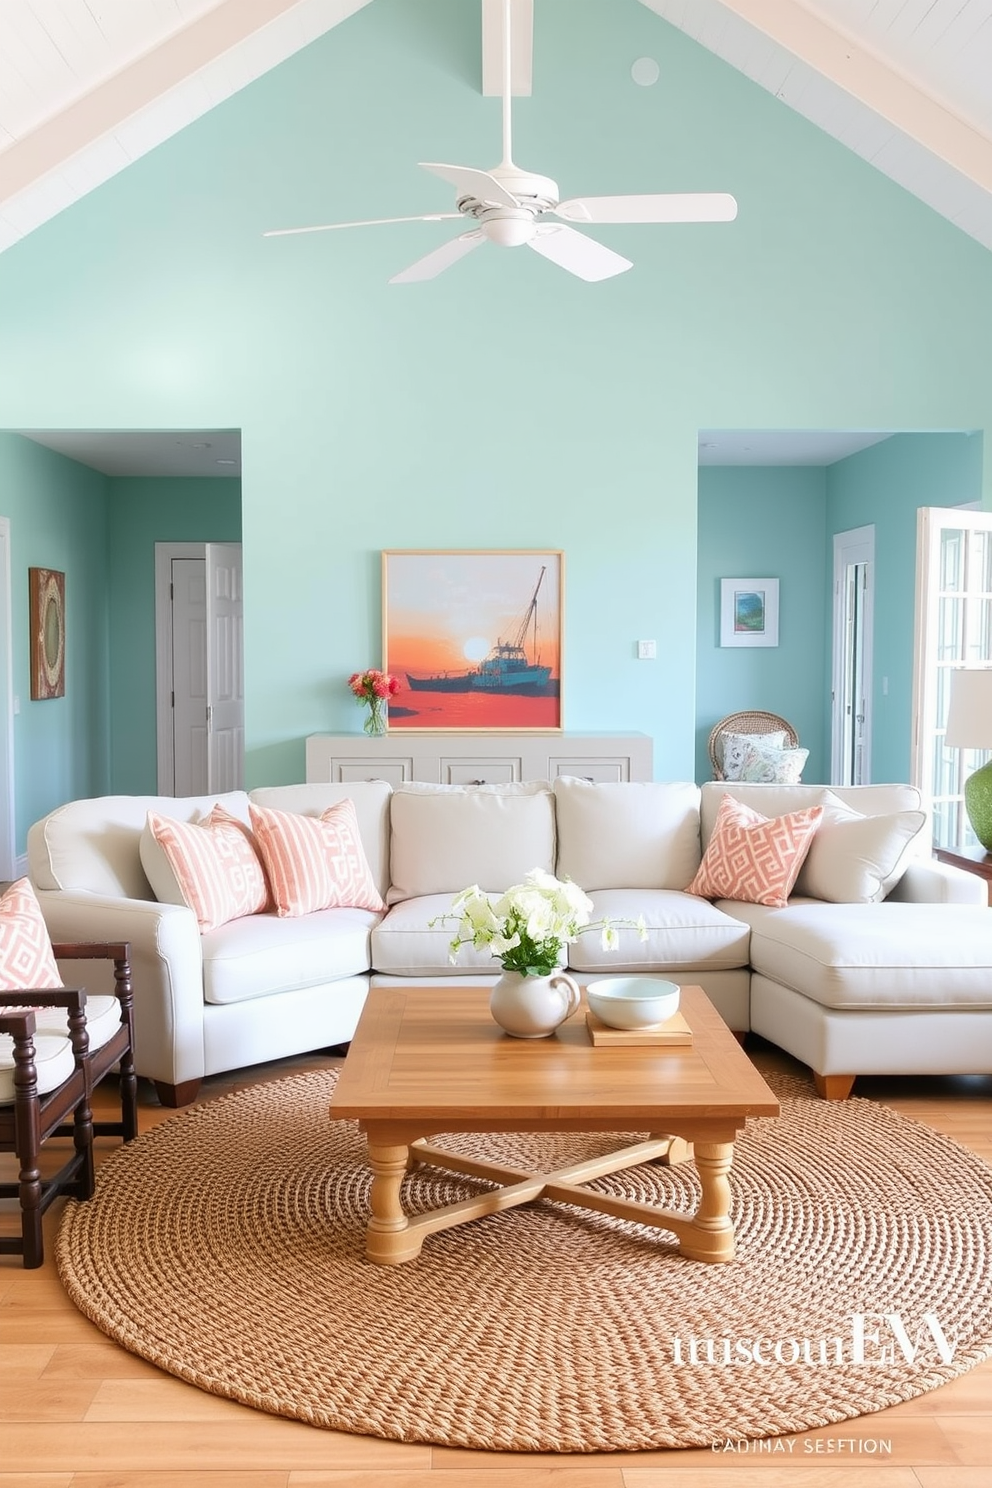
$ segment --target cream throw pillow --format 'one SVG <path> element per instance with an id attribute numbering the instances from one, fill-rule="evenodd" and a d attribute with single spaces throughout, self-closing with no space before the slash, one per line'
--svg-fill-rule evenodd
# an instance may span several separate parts
<path id="1" fill-rule="evenodd" d="M 835 903 L 869 903 L 881 901 L 899 879 L 908 850 L 925 825 L 926 815 L 923 811 L 909 810 L 885 815 L 865 816 L 853 810 L 829 791 L 824 793 L 824 814 L 796 883 L 795 893 Z"/>
<path id="2" fill-rule="evenodd" d="M 804 748 L 780 748 L 758 744 L 751 741 L 743 750 L 738 781 L 747 783 L 800 784 L 802 771 L 808 758 L 809 750 Z"/>

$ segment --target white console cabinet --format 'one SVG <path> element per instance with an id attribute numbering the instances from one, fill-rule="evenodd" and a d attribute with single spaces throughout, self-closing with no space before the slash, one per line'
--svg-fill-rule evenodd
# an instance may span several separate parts
<path id="1" fill-rule="evenodd" d="M 309 736 L 306 741 L 306 779 L 308 783 L 384 779 L 394 785 L 409 781 L 449 784 L 498 783 L 535 780 L 552 780 L 561 775 L 576 776 L 596 782 L 645 781 L 653 780 L 653 740 L 647 735 L 540 733 L 462 735 L 448 732 L 394 731 L 374 738 L 359 734 Z"/>

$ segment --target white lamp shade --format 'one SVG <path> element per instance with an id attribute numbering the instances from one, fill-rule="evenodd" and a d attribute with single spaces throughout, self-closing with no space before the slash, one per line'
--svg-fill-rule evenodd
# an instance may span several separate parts
<path id="1" fill-rule="evenodd" d="M 945 740 L 947 746 L 974 749 L 992 749 L 992 667 L 987 668 L 957 669 L 951 672 L 951 684 Z"/>

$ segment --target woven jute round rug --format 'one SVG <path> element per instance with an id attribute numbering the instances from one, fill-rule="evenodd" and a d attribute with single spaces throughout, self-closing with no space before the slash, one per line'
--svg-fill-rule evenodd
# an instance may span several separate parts
<path id="1" fill-rule="evenodd" d="M 664 1233 L 544 1200 L 430 1236 L 419 1259 L 397 1268 L 377 1267 L 364 1258 L 370 1177 L 358 1129 L 327 1117 L 334 1072 L 299 1074 L 207 1103 L 166 1122 L 114 1154 L 100 1169 L 95 1199 L 67 1206 L 56 1246 L 61 1277 L 75 1304 L 119 1344 L 188 1382 L 262 1410 L 356 1433 L 485 1449 L 588 1452 L 702 1445 L 801 1431 L 872 1412 L 937 1387 L 992 1353 L 992 1170 L 953 1142 L 866 1099 L 831 1104 L 809 1097 L 801 1083 L 775 1080 L 784 1114 L 752 1122 L 738 1141 L 732 1178 L 738 1259 L 724 1266 L 685 1260 Z M 544 1171 L 620 1145 L 615 1136 L 460 1136 L 445 1144 Z M 695 1208 L 695 1170 L 647 1165 L 597 1181 L 603 1189 L 680 1210 Z M 448 1203 L 481 1186 L 423 1168 L 408 1177 L 404 1200 L 411 1211 Z"/>

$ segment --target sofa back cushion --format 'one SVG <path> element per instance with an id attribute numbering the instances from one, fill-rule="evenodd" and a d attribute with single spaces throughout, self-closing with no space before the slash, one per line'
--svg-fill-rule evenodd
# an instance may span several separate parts
<path id="1" fill-rule="evenodd" d="M 28 866 L 32 883 L 40 890 L 80 890 L 108 896 L 150 900 L 155 897 L 141 863 L 139 846 L 149 809 L 183 822 L 204 820 L 219 802 L 231 814 L 248 825 L 248 796 L 242 791 L 198 797 L 110 796 L 78 800 L 58 808 L 30 828 L 28 836 Z"/>
<path id="2" fill-rule="evenodd" d="M 931 838 L 919 789 L 903 784 L 852 786 L 797 785 L 793 786 L 711 782 L 702 785 L 701 832 L 704 848 L 708 845 L 721 799 L 727 794 L 768 816 L 802 810 L 814 805 L 824 806 L 824 814 L 794 888 L 794 893 L 841 903 L 874 902 L 885 897 L 898 882 L 912 858 L 931 856 Z"/>
<path id="3" fill-rule="evenodd" d="M 389 884 L 389 807 L 391 787 L 385 780 L 371 780 L 346 783 L 332 783 L 326 782 L 255 788 L 249 794 L 250 802 L 267 809 L 318 817 L 327 809 L 349 798 L 354 804 L 361 841 L 368 867 L 379 893 L 384 897 Z"/>
<path id="4" fill-rule="evenodd" d="M 555 871 L 555 832 L 553 798 L 548 782 L 528 782 L 472 786 L 434 785 L 411 782 L 394 787 L 390 804 L 390 867 L 392 883 L 386 898 L 389 903 L 429 894 L 455 893 L 475 883 L 486 892 L 502 892 L 534 868 Z"/>
<path id="5" fill-rule="evenodd" d="M 650 782 L 594 783 L 566 775 L 554 782 L 558 839 L 557 876 L 570 879 L 587 892 L 613 888 L 685 889 L 700 865 L 699 788 L 690 782 L 659 783 Z"/>

